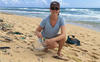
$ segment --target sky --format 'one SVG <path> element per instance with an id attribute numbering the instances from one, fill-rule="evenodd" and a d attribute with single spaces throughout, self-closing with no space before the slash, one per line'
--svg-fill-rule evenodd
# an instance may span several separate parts
<path id="1" fill-rule="evenodd" d="M 49 7 L 50 3 L 50 2 L 54 1 L 58 1 L 60 3 L 61 7 L 73 7 L 86 8 L 100 8 L 100 0 L 0 0 L 0 7 Z"/>

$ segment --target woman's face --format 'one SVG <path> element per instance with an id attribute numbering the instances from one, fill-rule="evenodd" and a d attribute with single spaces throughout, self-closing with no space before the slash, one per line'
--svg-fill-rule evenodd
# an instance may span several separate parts
<path id="1" fill-rule="evenodd" d="M 50 7 L 50 11 L 52 15 L 58 15 L 60 11 L 61 10 L 53 8 L 52 10 Z"/>

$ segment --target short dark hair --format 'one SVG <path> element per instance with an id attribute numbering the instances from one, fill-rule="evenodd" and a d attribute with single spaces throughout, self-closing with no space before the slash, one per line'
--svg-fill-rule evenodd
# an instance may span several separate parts
<path id="1" fill-rule="evenodd" d="M 53 1 L 52 3 L 51 1 L 50 8 L 54 6 L 59 8 L 60 10 L 60 3 L 56 1 Z"/>

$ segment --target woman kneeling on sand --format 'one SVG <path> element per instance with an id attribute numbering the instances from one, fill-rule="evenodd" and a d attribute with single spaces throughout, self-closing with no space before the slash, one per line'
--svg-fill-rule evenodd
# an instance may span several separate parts
<path id="1" fill-rule="evenodd" d="M 35 32 L 37 33 L 35 34 L 39 37 L 37 38 L 45 38 L 44 44 L 45 42 L 46 46 L 46 49 L 44 50 L 53 49 L 57 47 L 57 45 L 59 45 L 57 55 L 60 56 L 61 56 L 61 50 L 63 46 L 66 39 L 66 33 L 65 26 L 63 18 L 59 15 L 60 9 L 60 4 L 58 2 L 54 1 L 52 2 L 51 2 L 50 6 L 50 10 L 51 14 L 47 17 L 44 19 L 43 20 L 37 28 Z M 58 34 L 59 30 L 60 28 L 61 30 L 61 34 Z"/>

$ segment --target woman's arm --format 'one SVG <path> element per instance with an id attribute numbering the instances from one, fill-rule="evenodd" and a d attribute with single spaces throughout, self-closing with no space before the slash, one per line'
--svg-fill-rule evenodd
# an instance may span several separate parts
<path id="1" fill-rule="evenodd" d="M 36 37 L 42 38 L 42 36 L 41 32 L 43 28 L 39 25 L 35 31 L 35 34 L 38 36 Z"/>

